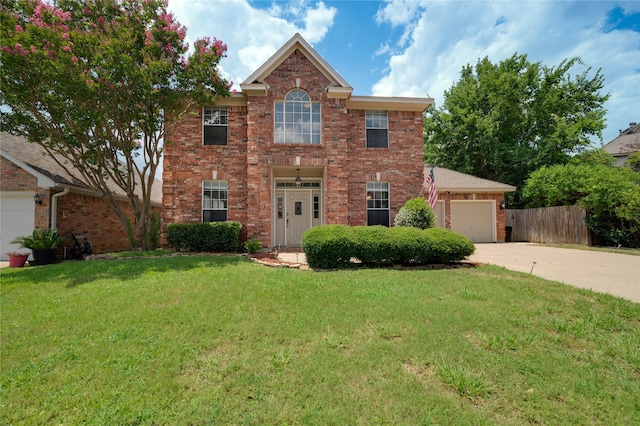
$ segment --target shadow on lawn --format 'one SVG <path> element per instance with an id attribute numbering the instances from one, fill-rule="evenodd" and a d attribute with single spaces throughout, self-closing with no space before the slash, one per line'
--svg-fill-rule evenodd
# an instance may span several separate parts
<path id="1" fill-rule="evenodd" d="M 102 279 L 109 279 L 123 281 L 128 281 L 136 279 L 145 274 L 154 273 L 187 271 L 195 268 L 206 267 L 210 268 L 234 266 L 243 263 L 250 264 L 249 260 L 239 255 L 198 255 L 176 257 L 172 256 L 152 258 L 126 258 L 114 260 L 70 261 L 52 265 L 28 267 L 2 274 L 1 280 L 3 285 L 31 283 L 35 284 L 52 281 L 62 283 L 68 288 L 72 288 Z"/>

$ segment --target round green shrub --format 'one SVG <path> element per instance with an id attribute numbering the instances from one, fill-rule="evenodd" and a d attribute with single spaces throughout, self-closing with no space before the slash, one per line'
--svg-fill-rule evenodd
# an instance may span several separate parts
<path id="1" fill-rule="evenodd" d="M 254 238 L 251 239 L 245 242 L 244 246 L 246 251 L 251 254 L 255 253 L 262 249 L 262 244 L 258 239 Z"/>
<path id="2" fill-rule="evenodd" d="M 395 227 L 412 227 L 422 229 L 427 229 L 435 226 L 435 214 L 424 198 L 420 197 L 409 199 L 399 211 L 395 218 L 394 223 Z"/>
<path id="3" fill-rule="evenodd" d="M 475 252 L 475 246 L 471 240 L 464 236 L 451 230 L 443 228 L 431 228 L 424 231 L 430 238 L 432 246 L 430 247 L 433 256 L 430 263 L 449 263 L 459 261 L 471 255 Z"/>

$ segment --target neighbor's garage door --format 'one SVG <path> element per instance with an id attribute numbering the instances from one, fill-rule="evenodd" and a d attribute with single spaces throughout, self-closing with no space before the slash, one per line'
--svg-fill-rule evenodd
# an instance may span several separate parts
<path id="1" fill-rule="evenodd" d="M 6 252 L 18 249 L 18 245 L 9 243 L 17 236 L 27 235 L 32 233 L 34 226 L 34 208 L 33 193 L 5 193 L 0 195 L 0 260 L 7 260 Z"/>
<path id="2" fill-rule="evenodd" d="M 451 200 L 451 229 L 469 238 L 474 242 L 496 242 L 496 237 L 495 226 L 496 226 L 494 201 L 455 201 Z"/>

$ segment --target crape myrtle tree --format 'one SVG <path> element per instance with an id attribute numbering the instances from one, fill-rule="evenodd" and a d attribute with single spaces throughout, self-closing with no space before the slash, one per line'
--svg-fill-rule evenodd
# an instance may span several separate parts
<path id="1" fill-rule="evenodd" d="M 601 137 L 605 112 L 603 104 L 609 96 L 599 94 L 605 81 L 599 70 L 593 74 L 590 67 L 585 69 L 579 58 L 565 60 L 555 67 L 548 67 L 538 62 L 530 62 L 525 55 L 515 55 L 495 65 L 486 58 L 478 61 L 474 68 L 469 64 L 462 68 L 460 80 L 445 92 L 443 105 L 439 108 L 432 108 L 427 111 L 424 124 L 425 158 L 427 162 L 484 178 L 521 186 L 530 173 L 545 165 L 564 164 L 574 154 L 588 147 L 592 136 Z M 578 67 L 583 68 L 581 73 L 572 75 L 571 70 Z"/>
<path id="2" fill-rule="evenodd" d="M 167 2 L 162 0 L 62 0 L 46 2 L 35 0 L 3 0 L 0 11 L 2 31 L 0 37 L 1 129 L 20 136 L 40 145 L 70 174 L 102 194 L 109 207 L 118 215 L 133 244 L 146 249 L 151 222 L 150 206 L 152 186 L 164 144 L 165 128 L 169 120 L 181 120 L 195 105 L 212 104 L 221 96 L 228 96 L 230 84 L 218 74 L 218 63 L 226 54 L 226 46 L 220 40 L 205 38 L 197 40 L 191 52 L 185 40 L 185 29 L 167 9 Z M 126 195 L 134 217 L 128 217 L 126 209 L 121 208 L 114 193 L 114 184 Z"/>

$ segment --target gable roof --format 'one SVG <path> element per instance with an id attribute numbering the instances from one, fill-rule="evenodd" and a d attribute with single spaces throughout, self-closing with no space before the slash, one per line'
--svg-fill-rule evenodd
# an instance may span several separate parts
<path id="1" fill-rule="evenodd" d="M 269 87 L 264 81 L 278 66 L 296 50 L 300 50 L 331 83 L 326 89 L 328 98 L 339 99 L 346 99 L 348 109 L 361 109 L 403 111 L 414 111 L 423 112 L 435 101 L 431 98 L 387 97 L 365 96 L 352 96 L 353 88 L 305 41 L 298 32 L 277 51 L 261 66 L 240 84 L 242 95 L 236 94 L 221 100 L 220 105 L 237 105 L 243 102 L 242 96 L 266 96 Z"/>
<path id="2" fill-rule="evenodd" d="M 604 146 L 604 150 L 615 157 L 627 156 L 632 153 L 640 151 L 640 123 L 632 122 L 627 130 L 621 131 L 619 135 Z"/>
<path id="3" fill-rule="evenodd" d="M 438 192 L 476 192 L 497 193 L 512 192 L 518 189 L 514 186 L 486 179 L 480 178 L 474 176 L 449 169 L 435 166 L 433 167 L 435 180 Z M 430 172 L 432 165 L 425 164 L 424 172 L 426 177 Z"/>
<path id="4" fill-rule="evenodd" d="M 346 95 L 350 95 L 353 89 L 302 37 L 298 32 L 293 37 L 271 56 L 268 60 L 241 83 L 241 87 L 244 93 L 245 88 L 250 92 L 255 86 L 263 84 L 264 79 L 270 74 L 288 57 L 298 48 L 332 84 L 334 86 L 329 88 L 329 93 Z"/>
<path id="5" fill-rule="evenodd" d="M 0 155 L 37 178 L 37 186 L 44 188 L 67 187 L 73 192 L 80 192 L 97 196 L 101 195 L 83 182 L 73 177 L 50 156 L 46 152 L 40 145 L 28 141 L 24 138 L 0 131 Z M 162 182 L 156 179 L 152 189 L 151 200 L 153 205 L 162 205 Z M 108 187 L 117 195 L 121 197 L 125 196 L 124 192 L 114 184 Z"/>

